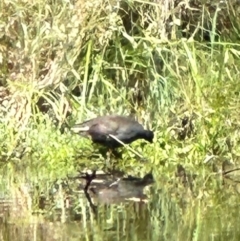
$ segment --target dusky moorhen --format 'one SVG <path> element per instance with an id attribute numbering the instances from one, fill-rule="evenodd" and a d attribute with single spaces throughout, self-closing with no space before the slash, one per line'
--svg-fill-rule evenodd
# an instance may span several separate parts
<path id="1" fill-rule="evenodd" d="M 129 144 L 138 139 L 144 139 L 151 143 L 153 142 L 154 134 L 151 130 L 145 130 L 142 125 L 132 118 L 118 115 L 109 115 L 107 116 L 100 116 L 89 120 L 79 124 L 74 125 L 71 129 L 74 132 L 86 137 L 90 136 L 93 142 L 100 144 L 112 149 L 117 148 L 123 145 L 116 140 L 117 139 L 125 144 Z M 111 137 L 114 136 L 115 138 Z"/>

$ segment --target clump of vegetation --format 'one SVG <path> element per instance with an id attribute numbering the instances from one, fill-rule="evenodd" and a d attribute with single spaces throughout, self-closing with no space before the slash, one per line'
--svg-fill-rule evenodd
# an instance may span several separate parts
<path id="1" fill-rule="evenodd" d="M 226 161 L 233 166 L 239 166 L 239 133 L 240 87 L 239 80 L 240 52 L 238 43 L 240 26 L 238 16 L 240 10 L 236 1 L 227 2 L 211 1 L 167 1 L 163 4 L 157 1 L 108 1 L 102 0 L 57 2 L 45 0 L 34 2 L 4 0 L 1 4 L 0 21 L 0 61 L 1 65 L 0 78 L 0 133 L 0 141 L 1 191 L 11 190 L 13 183 L 36 183 L 43 192 L 47 192 L 52 182 L 84 168 L 95 168 L 102 169 L 105 165 L 105 157 L 98 152 L 91 142 L 74 135 L 62 127 L 100 115 L 114 113 L 125 115 L 134 115 L 145 126 L 155 131 L 155 140 L 153 145 L 143 145 L 139 142 L 133 143 L 132 148 L 147 158 L 147 162 L 141 163 L 131 150 L 123 149 L 123 160 L 114 160 L 114 166 L 129 173 L 143 175 L 152 170 L 157 182 L 175 179 L 177 167 L 180 163 L 188 172 L 196 174 L 196 196 L 206 188 L 217 188 L 219 183 L 220 171 L 224 170 Z"/>

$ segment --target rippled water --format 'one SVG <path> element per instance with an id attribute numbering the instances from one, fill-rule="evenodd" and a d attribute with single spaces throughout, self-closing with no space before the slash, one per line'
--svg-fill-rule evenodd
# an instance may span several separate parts
<path id="1" fill-rule="evenodd" d="M 114 204 L 98 204 L 96 213 L 93 212 L 86 200 L 82 200 L 78 210 L 78 216 L 74 210 L 66 209 L 64 213 L 60 209 L 58 215 L 50 212 L 46 215 L 32 215 L 29 213 L 20 217 L 16 213 L 10 212 L 7 216 L 7 211 L 1 213 L 0 226 L 0 240 L 24 241 L 31 240 L 66 240 L 70 241 L 77 240 L 145 240 L 210 240 L 240 240 L 240 233 L 239 196 L 236 194 L 231 194 L 223 193 L 207 195 L 200 197 L 191 197 L 186 194 L 174 195 L 156 188 L 151 188 L 151 194 L 148 203 L 131 201 Z M 67 217 L 63 220 L 63 215 Z"/>

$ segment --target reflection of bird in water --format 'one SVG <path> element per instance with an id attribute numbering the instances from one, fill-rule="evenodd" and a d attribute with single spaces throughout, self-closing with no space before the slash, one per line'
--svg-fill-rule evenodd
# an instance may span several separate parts
<path id="1" fill-rule="evenodd" d="M 104 182 L 100 183 L 94 182 L 94 179 L 92 179 L 92 183 L 88 186 L 89 194 L 93 197 L 98 199 L 98 201 L 105 203 L 119 202 L 124 201 L 127 199 L 135 198 L 142 199 L 146 198 L 146 196 L 143 192 L 145 187 L 153 183 L 154 181 L 153 177 L 151 173 L 150 173 L 141 178 L 140 178 L 129 176 L 126 178 L 120 178 L 113 180 L 107 180 Z"/>

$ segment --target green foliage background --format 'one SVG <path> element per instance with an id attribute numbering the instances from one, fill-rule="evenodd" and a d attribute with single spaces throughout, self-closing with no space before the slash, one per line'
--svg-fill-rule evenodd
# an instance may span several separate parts
<path id="1" fill-rule="evenodd" d="M 105 158 L 96 153 L 92 156 L 95 149 L 89 141 L 67 132 L 61 134 L 60 129 L 63 123 L 70 124 L 100 115 L 114 113 L 134 116 L 147 127 L 155 131 L 154 144 L 143 146 L 140 141 L 133 144 L 132 148 L 148 158 L 148 162 L 143 164 L 129 151 L 124 149 L 123 159 L 114 164 L 129 173 L 142 175 L 152 168 L 157 179 L 174 177 L 177 164 L 182 164 L 188 171 L 198 174 L 198 187 L 216 187 L 217 183 L 211 174 L 223 169 L 226 162 L 234 166 L 239 165 L 239 99 L 240 91 L 239 74 L 240 58 L 239 29 L 239 7 L 236 1 L 175 1 L 171 0 L 159 1 L 114 1 L 99 0 L 83 1 L 52 1 L 48 0 L 28 1 L 21 0 L 15 1 L 1 0 L 0 5 L 0 84 L 1 121 L 0 126 L 0 160 L 2 175 L 7 180 L 30 181 L 44 184 L 51 180 L 63 178 L 79 169 L 96 167 L 100 169 L 104 166 Z M 185 116 L 190 120 L 186 126 L 181 123 Z M 3 190 L 13 182 L 3 181 Z"/>

